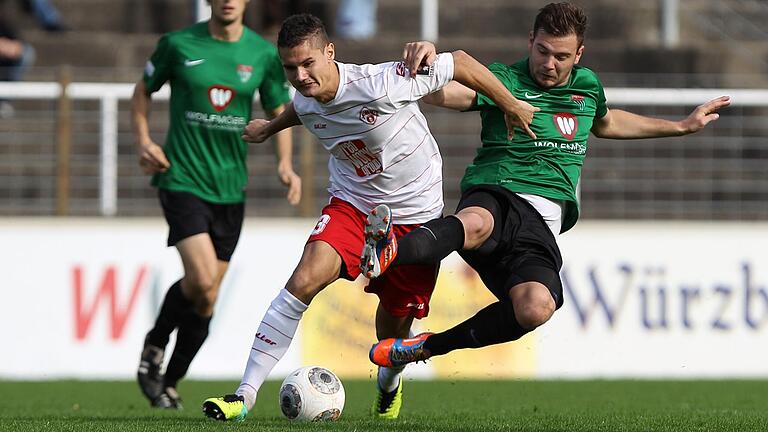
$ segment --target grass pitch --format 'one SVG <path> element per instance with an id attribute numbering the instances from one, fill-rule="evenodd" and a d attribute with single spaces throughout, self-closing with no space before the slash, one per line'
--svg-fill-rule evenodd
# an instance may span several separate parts
<path id="1" fill-rule="evenodd" d="M 178 412 L 151 410 L 134 382 L 94 382 L 72 381 L 32 382 L 0 382 L 0 431 L 299 431 L 312 430 L 327 431 L 627 431 L 768 431 L 768 381 L 426 381 L 406 381 L 404 389 L 404 406 L 399 420 L 385 423 L 371 420 L 367 415 L 373 396 L 373 382 L 345 380 L 347 400 L 343 415 L 336 424 L 293 424 L 282 418 L 277 402 L 278 382 L 269 382 L 262 388 L 255 411 L 242 424 L 226 424 L 203 418 L 199 406 L 205 397 L 231 392 L 236 382 L 182 382 L 179 389 L 185 403 L 185 410 Z"/>

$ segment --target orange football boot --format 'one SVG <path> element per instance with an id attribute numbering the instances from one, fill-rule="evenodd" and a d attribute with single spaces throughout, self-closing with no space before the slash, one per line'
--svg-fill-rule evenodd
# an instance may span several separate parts
<path id="1" fill-rule="evenodd" d="M 373 363 L 383 367 L 396 367 L 419 361 L 424 361 L 431 357 L 431 353 L 423 348 L 425 341 L 434 333 L 422 333 L 412 338 L 391 338 L 385 339 L 373 345 L 369 353 L 369 358 Z"/>

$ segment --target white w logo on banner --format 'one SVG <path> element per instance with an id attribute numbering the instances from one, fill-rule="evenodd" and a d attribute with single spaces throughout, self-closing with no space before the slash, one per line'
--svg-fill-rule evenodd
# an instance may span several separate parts
<path id="1" fill-rule="evenodd" d="M 555 125 L 563 137 L 569 140 L 573 140 L 575 136 L 578 129 L 578 119 L 574 114 L 570 113 L 558 113 L 553 116 L 553 121 Z"/>
<path id="2" fill-rule="evenodd" d="M 230 104 L 234 97 L 236 93 L 234 90 L 228 87 L 217 85 L 213 85 L 208 90 L 208 94 L 209 100 L 214 109 L 218 112 L 223 111 Z"/>

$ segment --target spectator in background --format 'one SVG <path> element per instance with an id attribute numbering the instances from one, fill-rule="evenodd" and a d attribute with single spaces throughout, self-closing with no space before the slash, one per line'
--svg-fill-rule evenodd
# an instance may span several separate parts
<path id="1" fill-rule="evenodd" d="M 0 19 L 0 81 L 20 81 L 23 77 L 24 70 L 34 62 L 35 54 L 34 50 L 30 45 L 19 38 L 15 30 L 9 25 L 4 20 Z"/>
<path id="2" fill-rule="evenodd" d="M 56 7 L 52 4 L 50 0 L 21 0 L 24 10 L 34 16 L 40 26 L 47 31 L 56 32 L 68 30 L 66 26 L 63 22 L 60 14 Z"/>
<path id="3" fill-rule="evenodd" d="M 18 4 L 24 12 L 33 16 L 40 27 L 49 32 L 58 32 L 68 30 L 68 28 L 64 23 L 58 10 L 50 0 L 19 0 Z M 0 0 L 0 6 L 5 6 L 6 1 Z"/>
<path id="4" fill-rule="evenodd" d="M 377 13 L 377 0 L 341 0 L 338 6 L 335 24 L 335 33 L 339 38 L 358 40 L 369 39 L 376 35 Z"/>
<path id="5" fill-rule="evenodd" d="M 0 0 L 0 6 L 4 10 L 0 10 L 0 81 L 21 81 L 26 71 L 35 61 L 35 51 L 33 47 L 22 39 L 5 10 L 5 2 Z M 66 26 L 62 23 L 60 15 L 54 5 L 48 0 L 20 0 L 20 5 L 25 12 L 33 15 L 41 27 L 47 31 L 61 31 L 66 30 Z M 9 101 L 0 99 L 0 118 L 9 118 L 14 116 L 15 110 Z"/>
<path id="6" fill-rule="evenodd" d="M 0 15 L 0 81 L 18 81 L 22 80 L 25 70 L 34 62 L 35 56 L 35 52 L 31 45 L 30 45 L 19 38 L 14 28 Z M 0 100 L 0 118 L 8 118 L 13 117 L 14 113 L 13 106 L 6 100 Z"/>

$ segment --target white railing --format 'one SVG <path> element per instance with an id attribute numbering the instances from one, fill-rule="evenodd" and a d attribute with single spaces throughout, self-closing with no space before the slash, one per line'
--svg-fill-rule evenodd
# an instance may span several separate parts
<path id="1" fill-rule="evenodd" d="M 132 98 L 134 84 L 118 83 L 76 83 L 69 84 L 66 88 L 66 96 L 74 100 L 96 100 L 100 102 L 100 209 L 101 215 L 110 216 L 117 214 L 117 188 L 118 102 Z M 732 106 L 768 106 L 768 90 L 762 89 L 674 89 L 652 88 L 606 88 L 606 94 L 609 104 L 615 105 L 654 106 L 695 106 L 714 98 L 724 95 L 732 96 Z M 11 99 L 23 99 L 52 100 L 62 96 L 62 85 L 55 82 L 0 82 L 0 98 Z M 153 100 L 167 100 L 171 94 L 167 85 L 153 95 Z"/>
<path id="2" fill-rule="evenodd" d="M 439 9 L 438 0 L 422 0 L 421 5 L 421 36 L 422 40 L 426 40 L 434 42 L 437 42 L 439 35 L 439 29 L 438 25 L 439 21 Z"/>
<path id="3" fill-rule="evenodd" d="M 117 214 L 117 147 L 118 101 L 131 99 L 133 92 L 134 84 L 121 83 L 71 83 L 66 88 L 66 96 L 73 100 L 100 100 L 100 210 L 102 215 L 111 216 Z M 0 98 L 13 99 L 23 99 L 48 100 L 60 98 L 62 94 L 62 84 L 54 82 L 0 82 Z M 168 100 L 170 93 L 169 85 L 165 85 L 157 92 L 152 95 L 154 100 Z"/>

